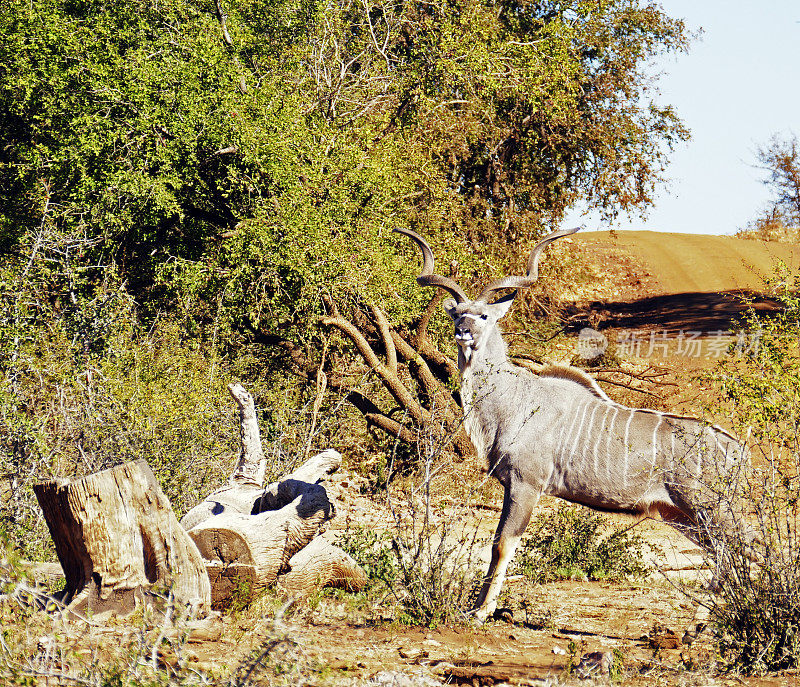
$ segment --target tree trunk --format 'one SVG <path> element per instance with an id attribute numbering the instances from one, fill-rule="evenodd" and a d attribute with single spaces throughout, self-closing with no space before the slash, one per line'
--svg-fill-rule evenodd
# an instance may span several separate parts
<path id="1" fill-rule="evenodd" d="M 257 512 L 261 512 L 280 508 L 294 500 L 305 491 L 309 485 L 316 485 L 338 469 L 341 465 L 342 455 L 333 449 L 328 449 L 309 459 L 295 471 L 266 487 L 256 505 Z"/>
<path id="2" fill-rule="evenodd" d="M 189 533 L 205 560 L 224 565 L 235 563 L 251 565 L 256 567 L 255 583 L 259 586 L 267 586 L 275 583 L 279 573 L 287 569 L 289 559 L 315 537 L 323 524 L 332 518 L 335 510 L 323 486 L 306 484 L 306 488 L 295 500 L 282 508 L 254 515 L 247 515 L 228 512 L 208 519 L 191 529 Z"/>
<path id="3" fill-rule="evenodd" d="M 157 598 L 155 590 L 171 593 L 177 604 L 186 606 L 193 615 L 207 611 L 211 600 L 210 584 L 201 557 L 195 545 L 180 525 L 150 468 L 143 459 L 123 464 L 77 480 L 51 480 L 35 485 L 34 490 L 49 528 L 66 580 L 66 587 L 60 594 L 61 600 L 76 610 L 97 613 L 111 610 L 123 613 L 132 611 L 140 602 Z"/>
<path id="4" fill-rule="evenodd" d="M 250 601 L 259 590 L 288 578 L 286 587 L 297 593 L 307 593 L 321 586 L 341 586 L 352 589 L 359 589 L 367 582 L 364 573 L 347 554 L 317 537 L 321 529 L 334 515 L 335 509 L 320 481 L 340 467 L 342 458 L 337 451 L 329 449 L 311 458 L 292 473 L 262 489 L 250 478 L 262 455 L 252 397 L 240 387 L 230 391 L 239 405 L 242 424 L 242 453 L 228 484 L 213 493 L 183 517 L 181 523 L 188 531 L 203 557 L 211 584 L 213 607 L 218 608 Z"/>

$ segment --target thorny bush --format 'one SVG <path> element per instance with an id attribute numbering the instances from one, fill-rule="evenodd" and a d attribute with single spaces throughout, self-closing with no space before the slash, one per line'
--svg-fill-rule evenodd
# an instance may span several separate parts
<path id="1" fill-rule="evenodd" d="M 645 547 L 649 546 L 639 535 L 628 528 L 610 528 L 602 516 L 586 508 L 578 506 L 561 506 L 554 514 L 542 514 L 537 516 L 532 525 L 532 532 L 521 543 L 511 567 L 512 574 L 523 574 L 537 584 L 560 579 L 588 579 L 592 580 L 619 579 L 644 576 L 649 571 L 643 556 Z"/>
<path id="2" fill-rule="evenodd" d="M 716 545 L 714 555 L 717 594 L 707 601 L 723 657 L 748 674 L 797 668 L 800 657 L 800 544 L 798 514 L 800 503 L 800 475 L 797 458 L 800 447 L 800 356 L 797 345 L 800 332 L 800 280 L 784 271 L 768 285 L 784 309 L 775 316 L 765 317 L 752 308 L 743 322 L 751 344 L 744 349 L 734 349 L 715 372 L 721 391 L 718 405 L 729 413 L 742 436 L 749 437 L 751 460 L 729 493 L 730 507 L 746 513 L 745 525 L 733 533 L 709 533 Z"/>

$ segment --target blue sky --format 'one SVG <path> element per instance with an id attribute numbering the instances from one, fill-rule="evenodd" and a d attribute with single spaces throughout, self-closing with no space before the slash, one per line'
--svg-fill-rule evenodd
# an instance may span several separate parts
<path id="1" fill-rule="evenodd" d="M 800 2 L 796 0 L 775 0 L 736 3 L 720 0 L 661 0 L 665 13 L 684 20 L 692 31 L 702 28 L 704 34 L 693 42 L 689 54 L 666 58 L 659 66 L 666 72 L 659 81 L 659 103 L 671 103 L 692 132 L 692 140 L 676 149 L 666 175 L 672 180 L 667 190 L 661 190 L 646 219 L 621 217 L 610 226 L 617 229 L 642 229 L 692 233 L 729 234 L 746 225 L 768 204 L 769 191 L 761 182 L 765 172 L 756 169 L 756 149 L 776 134 L 800 133 Z M 584 223 L 587 230 L 611 228 L 590 215 L 579 218 L 575 213 L 564 224 Z"/>

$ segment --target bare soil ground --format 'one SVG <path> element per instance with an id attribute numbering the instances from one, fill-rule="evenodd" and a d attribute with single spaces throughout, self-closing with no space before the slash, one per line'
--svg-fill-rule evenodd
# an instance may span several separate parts
<path id="1" fill-rule="evenodd" d="M 477 685 L 510 684 L 530 685 L 587 684 L 568 669 L 589 651 L 614 652 L 623 667 L 615 685 L 798 685 L 795 673 L 757 678 L 718 674 L 712 642 L 702 639 L 688 647 L 677 642 L 695 609 L 674 581 L 703 579 L 700 554 L 692 544 L 661 522 L 643 521 L 636 530 L 662 551 L 653 558 L 658 571 L 638 583 L 566 581 L 533 586 L 522 579 L 509 579 L 503 603 L 513 611 L 513 619 L 474 627 L 467 624 L 430 628 L 407 626 L 383 617 L 380 610 L 346 596 L 321 596 L 297 602 L 276 622 L 276 610 L 285 600 L 271 597 L 244 611 L 223 616 L 224 630 L 219 640 L 190 643 L 185 653 L 195 667 L 213 674 L 223 674 L 260 651 L 265 657 L 261 664 L 281 667 L 257 679 L 258 671 L 250 673 L 257 684 L 429 685 L 443 683 Z M 725 331 L 742 307 L 730 294 L 761 288 L 755 274 L 770 274 L 775 257 L 797 268 L 800 264 L 800 247 L 720 237 L 628 232 L 613 236 L 607 233 L 577 235 L 571 246 L 591 260 L 587 279 L 573 292 L 575 320 L 606 331 Z M 335 537 L 338 529 L 356 524 L 376 530 L 391 530 L 393 519 L 389 505 L 364 493 L 362 480 L 350 474 L 331 489 L 338 504 L 338 515 L 328 536 Z M 686 380 L 695 371 L 714 362 L 707 355 L 681 356 L 664 349 L 656 364 L 667 371 L 657 402 L 669 408 L 690 409 L 702 390 L 700 382 Z M 458 512 L 459 499 L 481 478 L 480 466 L 464 464 L 450 467 L 440 475 L 441 492 L 436 517 L 447 518 Z M 489 485 L 482 490 L 472 524 L 488 539 L 496 524 L 501 496 L 499 488 Z M 644 392 L 628 389 L 624 397 L 611 385 L 608 393 L 630 404 L 645 399 Z M 655 363 L 642 354 L 642 370 Z M 539 509 L 555 508 L 553 500 L 546 500 Z M 758 307 L 775 307 L 768 300 Z"/>
<path id="2" fill-rule="evenodd" d="M 729 329 L 732 321 L 745 309 L 745 301 L 752 300 L 756 310 L 768 311 L 776 307 L 775 301 L 762 296 L 765 279 L 773 278 L 781 263 L 795 273 L 800 266 L 800 245 L 759 241 L 729 237 L 635 231 L 622 232 L 592 232 L 574 235 L 573 245 L 590 265 L 595 264 L 597 280 L 572 294 L 595 324 L 620 329 L 714 332 Z"/>

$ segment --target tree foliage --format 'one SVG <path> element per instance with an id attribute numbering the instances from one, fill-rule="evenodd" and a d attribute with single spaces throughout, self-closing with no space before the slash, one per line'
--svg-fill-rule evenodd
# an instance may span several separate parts
<path id="1" fill-rule="evenodd" d="M 452 366 L 441 354 L 421 307 L 431 296 L 416 287 L 414 248 L 388 238 L 392 226 L 413 226 L 428 236 L 441 255 L 458 259 L 463 282 L 517 266 L 532 240 L 580 198 L 610 214 L 648 206 L 671 146 L 687 134 L 671 109 L 650 102 L 647 62 L 660 52 L 686 49 L 686 28 L 654 5 L 630 0 L 270 0 L 8 0 L 0 5 L 0 318 L 6 435 L 14 422 L 33 422 L 33 397 L 53 390 L 43 372 L 49 351 L 60 350 L 76 376 L 100 369 L 132 342 L 177 323 L 176 348 L 191 359 L 199 347 L 249 383 L 287 390 L 286 374 L 295 374 L 311 393 L 341 392 L 385 429 L 403 426 L 392 406 L 408 415 L 418 391 L 416 423 L 431 415 L 433 378 L 446 395 Z M 389 355 L 392 340 L 400 366 L 372 382 L 376 359 Z M 53 463 L 55 436 L 44 431 L 40 453 Z M 355 360 L 350 351 L 354 331 L 365 340 Z M 453 398 L 447 397 L 445 425 L 454 429 Z M 307 392 L 288 392 L 291 405 L 308 401 Z"/>
<path id="2" fill-rule="evenodd" d="M 648 204 L 668 146 L 686 134 L 670 109 L 646 103 L 645 61 L 657 52 L 685 48 L 684 27 L 652 6 L 629 1 L 369 3 L 349 1 L 211 4 L 184 1 L 13 2 L 4 4 L 2 54 L 2 247 L 7 257 L 21 254 L 45 216 L 75 267 L 113 267 L 143 307 L 158 308 L 189 302 L 193 319 L 203 324 L 224 312 L 228 325 L 282 328 L 319 305 L 319 292 L 360 292 L 373 281 L 376 293 L 386 289 L 387 251 L 383 229 L 397 222 L 420 224 L 427 232 L 527 240 L 582 195 L 609 213 Z"/>
<path id="3" fill-rule="evenodd" d="M 796 223 L 800 222 L 800 144 L 795 134 L 783 138 L 775 135 L 768 145 L 758 150 L 758 158 L 764 170 L 768 172 L 768 176 L 764 183 L 774 191 L 774 204 L 776 208 Z"/>
<path id="4" fill-rule="evenodd" d="M 759 147 L 756 153 L 759 167 L 768 174 L 762 182 L 772 191 L 772 198 L 767 208 L 745 229 L 738 233 L 743 236 L 759 238 L 765 240 L 779 240 L 798 241 L 800 237 L 800 144 L 795 134 L 791 134 L 785 137 L 775 135 L 765 146 Z"/>

